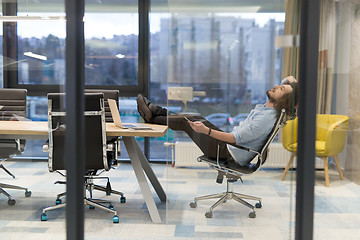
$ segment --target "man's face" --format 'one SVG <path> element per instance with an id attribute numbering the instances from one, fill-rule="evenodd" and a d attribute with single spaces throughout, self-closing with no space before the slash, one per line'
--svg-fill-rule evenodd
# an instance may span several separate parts
<path id="1" fill-rule="evenodd" d="M 280 99 L 283 95 L 287 93 L 291 93 L 292 91 L 292 87 L 289 85 L 287 85 L 285 84 L 280 86 L 276 85 L 275 84 L 274 88 L 267 91 L 267 95 L 270 101 L 275 102 Z"/>

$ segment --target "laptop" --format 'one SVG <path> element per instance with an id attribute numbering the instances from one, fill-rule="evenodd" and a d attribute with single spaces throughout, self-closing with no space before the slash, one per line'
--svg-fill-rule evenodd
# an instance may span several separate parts
<path id="1" fill-rule="evenodd" d="M 141 126 L 130 124 L 122 124 L 121 118 L 119 112 L 116 102 L 114 99 L 108 99 L 108 101 L 112 117 L 115 125 L 120 128 L 125 129 L 132 128 L 130 129 L 139 130 L 152 130 L 152 128 L 148 126 Z"/>

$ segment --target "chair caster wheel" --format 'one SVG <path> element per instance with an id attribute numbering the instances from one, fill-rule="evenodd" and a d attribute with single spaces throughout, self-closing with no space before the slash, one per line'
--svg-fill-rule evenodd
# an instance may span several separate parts
<path id="1" fill-rule="evenodd" d="M 89 206 L 89 209 L 95 209 L 95 207 L 93 206 Z"/>
<path id="2" fill-rule="evenodd" d="M 255 204 L 255 207 L 258 208 L 262 208 L 262 206 L 261 202 L 259 202 Z"/>
<path id="3" fill-rule="evenodd" d="M 109 205 L 109 209 L 113 210 L 114 209 L 113 205 Z"/>
<path id="4" fill-rule="evenodd" d="M 211 212 L 206 212 L 205 214 L 206 218 L 212 218 L 213 217 L 213 213 Z"/>
<path id="5" fill-rule="evenodd" d="M 13 199 L 9 199 L 8 201 L 8 205 L 15 205 L 16 201 Z"/>
<path id="6" fill-rule="evenodd" d="M 55 204 L 57 205 L 62 203 L 62 200 L 60 199 L 56 199 Z"/>
<path id="7" fill-rule="evenodd" d="M 47 214 L 46 213 L 42 213 L 41 217 L 41 221 L 47 221 Z"/>
<path id="8" fill-rule="evenodd" d="M 125 203 L 126 202 L 126 198 L 125 197 L 121 197 L 120 199 L 120 203 Z"/>
<path id="9" fill-rule="evenodd" d="M 32 193 L 31 191 L 26 191 L 25 193 L 25 197 L 30 197 Z"/>
<path id="10" fill-rule="evenodd" d="M 253 211 L 254 212 L 250 212 L 249 215 L 250 218 L 255 218 L 256 216 L 255 212 Z"/>
<path id="11" fill-rule="evenodd" d="M 192 208 L 196 208 L 197 206 L 197 202 L 194 201 L 190 203 L 190 207 Z"/>
<path id="12" fill-rule="evenodd" d="M 116 214 L 113 218 L 113 223 L 119 223 L 119 218 Z"/>

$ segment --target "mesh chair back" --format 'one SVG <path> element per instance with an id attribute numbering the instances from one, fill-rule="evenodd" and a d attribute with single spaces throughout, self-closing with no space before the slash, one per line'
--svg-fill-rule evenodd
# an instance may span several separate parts
<path id="1" fill-rule="evenodd" d="M 269 146 L 276 136 L 284 122 L 286 117 L 285 110 L 283 110 L 280 115 L 276 121 L 274 126 L 272 130 L 269 134 L 261 149 L 257 151 L 258 150 L 254 150 L 238 145 L 230 144 L 241 149 L 255 153 L 256 155 L 248 165 L 242 166 L 238 165 L 226 167 L 221 167 L 219 164 L 219 159 L 215 160 L 214 159 L 210 159 L 206 156 L 200 156 L 197 160 L 206 162 L 212 166 L 212 167 L 217 169 L 221 171 L 227 172 L 240 173 L 249 174 L 253 173 L 258 170 L 265 161 L 267 157 L 268 149 Z"/>
<path id="2" fill-rule="evenodd" d="M 258 156 L 257 162 L 255 163 L 251 163 L 247 165 L 242 167 L 242 172 L 245 173 L 252 173 L 258 170 L 265 162 L 267 158 L 268 152 L 268 148 L 269 146 L 275 138 L 279 131 L 285 121 L 286 116 L 285 111 L 286 110 L 282 110 L 280 115 L 276 121 L 274 126 L 272 130 L 269 134 L 267 139 L 258 153 L 257 158 Z"/>
<path id="3" fill-rule="evenodd" d="M 84 149 L 85 161 L 85 170 L 97 170 L 102 169 L 109 170 L 106 154 L 106 139 L 105 118 L 103 94 L 99 93 L 85 93 L 85 100 L 84 122 L 85 130 Z M 66 127 L 65 116 L 64 99 L 65 95 L 61 93 L 48 94 L 48 111 L 49 131 L 49 171 L 61 170 L 65 170 L 65 133 Z"/>

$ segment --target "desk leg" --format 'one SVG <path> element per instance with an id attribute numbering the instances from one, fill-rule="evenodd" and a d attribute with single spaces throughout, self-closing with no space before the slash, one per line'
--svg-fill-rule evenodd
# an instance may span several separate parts
<path id="1" fill-rule="evenodd" d="M 165 192 L 162 187 L 159 181 L 145 156 L 144 155 L 139 146 L 134 138 L 132 138 L 135 148 L 136 151 L 143 169 L 155 190 L 158 196 L 162 202 L 165 202 L 166 200 L 166 196 Z"/>
<path id="2" fill-rule="evenodd" d="M 136 148 L 137 144 L 134 138 L 135 137 L 123 137 L 123 140 L 129 156 L 137 179 L 146 204 L 151 218 L 154 223 L 161 223 L 161 218 L 160 218 L 158 210 L 155 204 L 154 199 L 150 190 L 146 177 L 142 168 L 140 159 L 137 153 Z"/>

